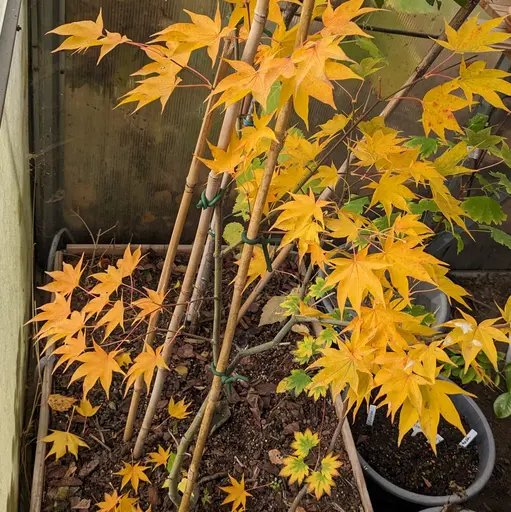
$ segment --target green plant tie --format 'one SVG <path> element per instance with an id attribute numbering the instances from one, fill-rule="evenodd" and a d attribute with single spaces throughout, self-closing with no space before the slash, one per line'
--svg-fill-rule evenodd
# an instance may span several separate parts
<path id="1" fill-rule="evenodd" d="M 249 245 L 261 245 L 265 259 L 267 269 L 268 273 L 273 271 L 272 264 L 268 249 L 268 245 L 273 244 L 279 244 L 281 239 L 272 237 L 266 238 L 261 236 L 257 238 L 253 239 L 249 239 L 245 230 L 241 236 L 242 242 L 243 242 Z"/>
<path id="2" fill-rule="evenodd" d="M 197 204 L 196 207 L 198 209 L 206 209 L 210 207 L 213 207 L 220 199 L 223 195 L 225 189 L 220 189 L 214 197 L 210 200 L 208 200 L 206 194 L 206 190 L 203 190 L 200 199 Z"/>
<path id="3" fill-rule="evenodd" d="M 221 381 L 222 385 L 226 385 L 227 389 L 227 393 L 230 398 L 232 391 L 232 383 L 238 381 L 242 381 L 247 382 L 250 380 L 246 377 L 238 374 L 231 375 L 233 374 L 227 374 L 224 372 L 217 372 L 214 362 L 211 362 L 210 368 L 212 372 L 215 376 L 221 377 Z"/>

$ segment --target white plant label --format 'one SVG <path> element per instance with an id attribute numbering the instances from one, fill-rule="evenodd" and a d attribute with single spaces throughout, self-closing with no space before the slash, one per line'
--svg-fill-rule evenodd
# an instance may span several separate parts
<path id="1" fill-rule="evenodd" d="M 375 405 L 370 405 L 366 422 L 366 425 L 371 426 L 373 426 L 374 421 L 375 417 L 376 409 L 377 409 Z"/>
<path id="2" fill-rule="evenodd" d="M 471 429 L 468 433 L 462 440 L 458 445 L 464 448 L 465 448 L 475 439 L 478 434 L 474 429 Z"/>
<path id="3" fill-rule="evenodd" d="M 412 428 L 412 432 L 411 436 L 414 437 L 419 433 L 423 433 L 423 431 L 419 423 L 416 423 Z M 437 434 L 436 437 L 435 444 L 437 445 L 443 441 L 444 441 L 444 438 L 439 434 Z"/>

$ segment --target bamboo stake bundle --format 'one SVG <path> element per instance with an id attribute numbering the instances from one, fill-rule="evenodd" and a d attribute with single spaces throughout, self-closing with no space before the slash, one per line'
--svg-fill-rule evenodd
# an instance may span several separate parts
<path id="1" fill-rule="evenodd" d="M 283 146 L 292 109 L 292 103 L 290 99 L 282 108 L 277 118 L 276 125 L 274 131 L 277 141 L 273 141 L 270 148 L 261 182 L 256 197 L 247 232 L 247 236 L 249 240 L 257 238 L 269 188 L 277 162 L 278 156 Z M 244 244 L 234 287 L 233 296 L 226 328 L 216 370 L 220 374 L 227 370 L 234 335 L 238 320 L 238 316 L 241 305 L 243 291 L 246 281 L 253 250 L 252 244 Z M 222 378 L 215 374 L 210 392 L 208 396 L 206 408 L 188 474 L 187 486 L 178 512 L 188 512 L 193 488 L 197 480 L 199 466 L 209 433 L 213 417 L 222 387 Z M 312 16 L 315 0 L 304 0 L 295 46 L 301 45 L 306 39 Z"/>
<path id="2" fill-rule="evenodd" d="M 162 353 L 163 357 L 168 364 L 173 342 L 182 324 L 188 303 L 192 294 L 195 277 L 202 256 L 212 217 L 212 208 L 206 208 L 202 210 L 186 272 L 183 281 L 179 297 L 171 318 Z M 258 0 L 256 6 L 249 35 L 243 52 L 242 61 L 247 63 L 252 64 L 264 29 L 268 13 L 269 0 Z M 160 399 L 167 371 L 160 368 L 157 373 L 150 399 L 144 418 L 142 426 L 137 438 L 133 454 L 135 458 L 139 458 L 142 454 L 144 443 L 152 423 L 156 409 L 156 405 Z M 218 141 L 218 147 L 224 150 L 228 148 L 238 115 L 241 102 L 237 102 L 229 107 L 226 111 Z M 210 202 L 218 192 L 220 184 L 220 175 L 212 171 L 209 175 L 206 190 L 206 197 Z"/>

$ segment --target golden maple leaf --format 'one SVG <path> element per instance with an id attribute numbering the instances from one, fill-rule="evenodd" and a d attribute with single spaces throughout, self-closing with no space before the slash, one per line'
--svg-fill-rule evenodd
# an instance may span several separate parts
<path id="1" fill-rule="evenodd" d="M 45 351 L 52 345 L 61 339 L 67 340 L 71 338 L 80 331 L 85 328 L 86 320 L 85 313 L 81 311 L 73 311 L 70 317 L 59 322 L 47 330 L 38 333 L 35 339 L 40 339 L 45 337 L 49 338 L 44 350 Z"/>
<path id="2" fill-rule="evenodd" d="M 367 134 L 352 148 L 353 153 L 359 161 L 357 165 L 369 167 L 377 163 L 382 166 L 382 161 L 391 163 L 390 155 L 402 153 L 406 151 L 404 147 L 400 145 L 404 140 L 403 138 L 398 138 L 396 132 L 387 133 L 382 130 L 378 130 L 371 135 Z M 392 164 L 392 169 L 395 167 Z"/>
<path id="3" fill-rule="evenodd" d="M 84 417 L 91 417 L 96 414 L 97 411 L 99 410 L 100 406 L 92 406 L 91 402 L 86 398 L 82 398 L 79 405 L 75 407 L 77 413 Z"/>
<path id="4" fill-rule="evenodd" d="M 174 397 L 171 397 L 168 406 L 168 412 L 170 416 L 179 419 L 184 419 L 192 413 L 187 409 L 190 407 L 191 403 L 186 404 L 184 399 L 177 402 L 174 401 Z"/>
<path id="5" fill-rule="evenodd" d="M 153 42 L 165 41 L 166 42 L 170 41 L 189 44 L 193 50 L 207 46 L 207 52 L 213 64 L 217 56 L 221 39 L 230 33 L 232 29 L 228 27 L 222 29 L 220 11 L 218 4 L 214 19 L 204 15 L 195 13 L 184 9 L 193 23 L 176 23 L 155 34 L 157 37 Z"/>
<path id="6" fill-rule="evenodd" d="M 125 395 L 131 386 L 137 379 L 138 377 L 143 376 L 148 391 L 149 391 L 150 385 L 155 368 L 163 368 L 169 370 L 169 369 L 161 353 L 163 349 L 163 344 L 155 350 L 149 345 L 145 344 L 145 349 L 135 358 L 135 362 L 129 369 L 126 376 L 127 380 Z"/>
<path id="7" fill-rule="evenodd" d="M 390 217 L 394 206 L 407 212 L 410 212 L 407 201 L 418 197 L 407 187 L 403 183 L 407 181 L 407 177 L 402 175 L 392 176 L 390 172 L 386 172 L 380 179 L 378 183 L 371 183 L 363 188 L 370 188 L 374 190 L 369 207 L 371 207 L 379 202 L 383 205 L 386 215 Z"/>
<path id="8" fill-rule="evenodd" d="M 76 361 L 79 356 L 85 352 L 86 348 L 86 338 L 83 330 L 79 330 L 76 337 L 69 337 L 65 339 L 63 344 L 56 348 L 54 350 L 53 354 L 61 356 L 55 366 L 55 370 L 63 363 L 67 362 L 64 372 L 66 371 L 73 362 Z"/>
<path id="9" fill-rule="evenodd" d="M 117 512 L 117 507 L 120 501 L 120 498 L 116 489 L 111 494 L 105 493 L 104 496 L 104 501 L 100 502 L 96 504 L 101 511 L 106 512 Z"/>
<path id="10" fill-rule="evenodd" d="M 166 451 L 162 446 L 158 445 L 157 452 L 153 452 L 149 453 L 149 457 L 148 462 L 154 464 L 153 471 L 158 467 L 162 465 L 165 467 L 170 456 L 170 446 Z"/>
<path id="11" fill-rule="evenodd" d="M 75 371 L 71 378 L 70 383 L 84 377 L 83 388 L 84 397 L 86 397 L 91 388 L 100 380 L 102 386 L 108 398 L 112 379 L 113 372 L 124 374 L 115 359 L 116 355 L 121 351 L 115 350 L 107 353 L 98 344 L 94 343 L 94 350 L 81 355 L 76 359 L 82 363 Z"/>
<path id="12" fill-rule="evenodd" d="M 142 258 L 140 245 L 132 254 L 130 244 L 124 251 L 123 257 L 117 261 L 116 265 L 119 269 L 121 273 L 122 278 L 130 276 L 136 268 Z"/>
<path id="13" fill-rule="evenodd" d="M 243 147 L 238 140 L 231 142 L 227 150 L 224 150 L 208 142 L 208 143 L 213 159 L 207 159 L 200 157 L 197 158 L 210 169 L 217 173 L 221 173 L 236 174 L 236 169 L 242 162 Z"/>
<path id="14" fill-rule="evenodd" d="M 317 132 L 310 138 L 314 139 L 331 138 L 335 136 L 344 129 L 350 120 L 352 116 L 347 116 L 343 114 L 336 114 L 325 123 L 318 126 L 322 129 Z"/>
<path id="15" fill-rule="evenodd" d="M 38 330 L 38 336 L 42 337 L 44 333 L 50 330 L 64 320 L 68 318 L 71 313 L 70 304 L 70 298 L 65 299 L 65 296 L 59 293 L 55 293 L 54 301 L 46 304 L 45 304 L 40 307 L 41 312 L 31 319 L 28 323 L 46 321 Z"/>
<path id="16" fill-rule="evenodd" d="M 333 478 L 339 475 L 338 469 L 343 464 L 338 460 L 338 456 L 334 455 L 331 453 L 322 459 L 321 464 L 321 468 L 317 471 L 313 471 L 306 481 L 309 484 L 308 489 L 309 492 L 314 492 L 316 499 L 319 500 L 325 493 L 329 495 L 331 494 L 331 490 L 334 485 Z"/>
<path id="17" fill-rule="evenodd" d="M 495 345 L 495 340 L 507 343 L 509 343 L 508 337 L 501 331 L 493 326 L 497 321 L 497 318 L 484 320 L 480 324 L 471 316 L 460 310 L 463 319 L 452 320 L 444 324 L 443 326 L 453 329 L 444 340 L 444 347 L 449 347 L 455 345 L 460 347 L 465 364 L 464 369 L 466 372 L 481 350 L 487 357 L 492 364 L 496 369 L 498 360 L 497 349 Z"/>
<path id="18" fill-rule="evenodd" d="M 467 67 L 463 59 L 460 68 L 460 75 L 457 80 L 467 99 L 471 103 L 473 103 L 473 94 L 479 95 L 489 103 L 497 108 L 508 111 L 509 110 L 497 93 L 499 92 L 507 96 L 511 96 L 511 83 L 505 80 L 511 75 L 503 70 L 495 69 L 486 69 L 486 62 L 482 61 L 474 62 Z"/>
<path id="19" fill-rule="evenodd" d="M 92 299 L 82 308 L 82 312 L 89 313 L 88 319 L 99 314 L 109 302 L 109 296 L 108 292 L 98 296 Z"/>
<path id="20" fill-rule="evenodd" d="M 91 291 L 92 294 L 97 295 L 109 295 L 117 291 L 119 287 L 122 283 L 122 275 L 121 270 L 113 266 L 109 265 L 105 272 L 95 273 L 90 276 L 99 281 L 99 283 L 95 285 Z"/>
<path id="21" fill-rule="evenodd" d="M 436 40 L 437 43 L 453 52 L 462 54 L 467 53 L 493 52 L 498 50 L 490 46 L 505 41 L 509 38 L 509 34 L 505 32 L 498 32 L 494 31 L 506 17 L 497 18 L 479 24 L 478 16 L 477 15 L 468 19 L 457 31 L 450 27 L 446 21 L 445 26 L 445 30 L 448 41 Z"/>
<path id="22" fill-rule="evenodd" d="M 267 271 L 267 266 L 263 251 L 260 246 L 254 246 L 251 257 L 247 274 L 247 280 L 244 287 L 244 290 L 256 279 L 263 276 Z M 236 261 L 236 264 L 239 265 L 239 261 Z"/>
<path id="23" fill-rule="evenodd" d="M 124 305 L 122 300 L 117 300 L 114 304 L 112 308 L 97 322 L 95 328 L 102 327 L 100 326 L 106 325 L 106 331 L 105 329 L 104 339 L 108 338 L 108 337 L 117 326 L 120 326 L 124 331 Z"/>
<path id="24" fill-rule="evenodd" d="M 367 219 L 360 215 L 347 211 L 339 210 L 337 213 L 337 218 L 330 218 L 326 219 L 326 227 L 331 231 L 330 235 L 334 238 L 346 238 L 347 242 L 354 242 L 358 237 L 361 231 L 368 223 Z"/>
<path id="25" fill-rule="evenodd" d="M 72 408 L 73 404 L 77 399 L 73 397 L 64 396 L 59 394 L 49 394 L 47 403 L 52 410 L 60 412 L 64 412 Z"/>
<path id="26" fill-rule="evenodd" d="M 98 58 L 97 64 L 110 52 L 116 47 L 121 44 L 126 43 L 131 41 L 128 37 L 119 33 L 115 33 L 105 30 L 107 36 L 98 39 L 97 43 L 101 46 L 100 50 L 100 54 Z"/>
<path id="27" fill-rule="evenodd" d="M 352 307 L 359 312 L 363 300 L 370 292 L 377 301 L 384 302 L 382 284 L 374 272 L 389 267 L 388 263 L 382 262 L 379 255 L 368 255 L 368 247 L 357 253 L 354 253 L 352 258 L 348 257 L 330 259 L 328 264 L 335 269 L 328 276 L 326 284 L 329 286 L 337 285 L 337 292 L 338 304 L 342 316 L 347 299 L 349 299 Z"/>
<path id="28" fill-rule="evenodd" d="M 138 493 L 138 489 L 140 481 L 151 483 L 149 479 L 145 472 L 150 467 L 146 466 L 140 466 L 140 463 L 132 464 L 124 462 L 124 467 L 119 471 L 114 473 L 114 474 L 122 476 L 121 490 L 126 486 L 129 481 L 136 494 Z"/>
<path id="29" fill-rule="evenodd" d="M 253 496 L 245 490 L 244 473 L 239 482 L 233 477 L 229 475 L 231 486 L 221 487 L 219 488 L 227 494 L 227 496 L 222 503 L 222 505 L 225 504 L 232 503 L 232 511 L 235 512 L 239 510 L 244 511 L 246 507 L 246 500 L 248 496 Z"/>
<path id="30" fill-rule="evenodd" d="M 234 4 L 232 11 L 229 18 L 229 28 L 234 29 L 243 19 L 245 31 L 248 31 L 254 19 L 254 15 L 256 4 L 254 1 L 240 0 L 225 0 L 229 3 Z M 280 8 L 278 2 L 280 0 L 270 0 L 268 8 L 268 20 L 274 22 L 279 26 L 283 26 L 283 20 Z"/>
<path id="31" fill-rule="evenodd" d="M 466 142 L 462 141 L 445 151 L 442 155 L 435 159 L 434 164 L 435 169 L 444 177 L 472 172 L 474 171 L 465 167 L 458 165 L 466 159 L 471 151 L 468 148 Z"/>
<path id="32" fill-rule="evenodd" d="M 41 289 L 54 293 L 60 293 L 65 296 L 71 294 L 75 288 L 79 286 L 80 277 L 84 269 L 82 270 L 83 254 L 78 263 L 74 267 L 67 263 L 63 263 L 63 270 L 52 271 L 47 273 L 53 280 L 53 282 L 39 288 Z"/>
<path id="33" fill-rule="evenodd" d="M 322 16 L 324 27 L 322 30 L 322 35 L 351 36 L 371 37 L 361 30 L 356 23 L 351 20 L 361 15 L 379 10 L 376 8 L 362 7 L 364 0 L 349 0 L 339 5 L 335 10 L 329 1 Z"/>
<path id="34" fill-rule="evenodd" d="M 144 288 L 148 295 L 149 296 L 137 300 L 132 302 L 132 305 L 137 307 L 141 309 L 141 310 L 134 319 L 134 323 L 141 321 L 147 316 L 152 314 L 158 310 L 162 308 L 165 296 L 163 294 L 156 291 Z"/>
<path id="35" fill-rule="evenodd" d="M 55 453 L 56 461 L 67 453 L 70 453 L 74 455 L 77 460 L 78 456 L 79 446 L 88 448 L 88 445 L 78 436 L 69 432 L 54 430 L 51 433 L 40 440 L 43 442 L 49 442 L 53 443 L 51 450 L 47 454 L 46 458 Z"/>
<path id="36" fill-rule="evenodd" d="M 441 85 L 430 89 L 425 95 L 423 101 L 423 106 L 424 110 L 422 118 L 425 135 L 428 136 L 431 131 L 435 132 L 441 139 L 446 144 L 445 130 L 450 130 L 459 133 L 463 132 L 462 131 L 453 113 L 469 106 L 472 102 L 454 95 L 450 93 L 458 87 L 456 80 Z"/>
<path id="37" fill-rule="evenodd" d="M 55 34 L 59 35 L 70 36 L 56 49 L 52 53 L 63 50 L 76 50 L 76 52 L 81 52 L 85 51 L 92 46 L 97 46 L 101 44 L 98 39 L 103 36 L 103 24 L 102 11 L 101 9 L 95 22 L 90 20 L 75 22 L 62 25 L 48 32 L 47 34 Z"/>

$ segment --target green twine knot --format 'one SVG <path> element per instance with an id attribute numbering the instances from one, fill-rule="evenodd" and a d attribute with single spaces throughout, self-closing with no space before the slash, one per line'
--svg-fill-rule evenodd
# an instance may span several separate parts
<path id="1" fill-rule="evenodd" d="M 210 200 L 208 200 L 206 194 L 206 190 L 203 190 L 200 199 L 196 205 L 197 210 L 198 209 L 206 209 L 213 206 L 220 200 L 223 195 L 225 189 L 220 189 L 214 197 Z"/>
<path id="2" fill-rule="evenodd" d="M 217 372 L 214 362 L 211 362 L 210 368 L 212 372 L 215 376 L 221 377 L 221 381 L 222 385 L 226 385 L 227 389 L 227 393 L 230 398 L 232 391 L 232 383 L 238 381 L 242 381 L 247 382 L 250 380 L 246 377 L 238 374 L 231 375 L 233 374 L 227 374 L 224 372 Z"/>
<path id="3" fill-rule="evenodd" d="M 272 237 L 266 238 L 261 236 L 257 238 L 253 239 L 249 239 L 245 230 L 241 236 L 243 242 L 249 245 L 261 245 L 265 259 L 267 270 L 269 272 L 273 272 L 271 259 L 269 254 L 268 245 L 273 244 L 279 244 L 281 239 Z"/>

